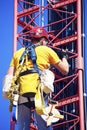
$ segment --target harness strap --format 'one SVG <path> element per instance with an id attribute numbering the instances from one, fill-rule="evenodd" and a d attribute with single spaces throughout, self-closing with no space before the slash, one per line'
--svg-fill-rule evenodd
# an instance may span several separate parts
<path id="1" fill-rule="evenodd" d="M 34 69 L 28 70 L 27 68 L 27 70 L 20 73 L 19 76 L 23 76 L 29 74 L 36 73 L 38 72 Z"/>

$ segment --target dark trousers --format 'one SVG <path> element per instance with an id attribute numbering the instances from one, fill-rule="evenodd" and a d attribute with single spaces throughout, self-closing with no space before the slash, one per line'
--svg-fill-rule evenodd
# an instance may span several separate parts
<path id="1" fill-rule="evenodd" d="M 31 117 L 31 113 L 32 113 L 30 108 L 28 107 L 28 103 L 23 103 L 25 104 L 20 104 L 18 107 L 18 121 L 17 122 L 18 126 L 18 130 L 30 130 L 30 125 Z M 40 115 L 38 115 L 35 111 L 35 118 L 37 122 L 38 130 L 52 130 L 52 126 L 47 126 L 46 122 L 42 119 Z"/>

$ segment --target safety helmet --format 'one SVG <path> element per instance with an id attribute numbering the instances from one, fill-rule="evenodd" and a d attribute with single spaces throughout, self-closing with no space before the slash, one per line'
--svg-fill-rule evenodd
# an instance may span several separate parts
<path id="1" fill-rule="evenodd" d="M 36 27 L 32 29 L 31 28 L 29 35 L 30 38 L 38 38 L 45 37 L 48 41 L 49 36 L 48 38 L 48 33 L 47 32 L 44 28 L 40 27 Z"/>

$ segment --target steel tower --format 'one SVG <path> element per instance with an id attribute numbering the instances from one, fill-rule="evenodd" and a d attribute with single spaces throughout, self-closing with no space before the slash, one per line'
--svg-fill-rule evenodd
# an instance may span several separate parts
<path id="1" fill-rule="evenodd" d="M 84 55 L 83 46 L 84 48 L 83 41 L 83 30 L 82 26 L 83 22 L 82 17 L 82 1 L 80 0 L 28 0 L 14 0 L 14 35 L 13 50 L 13 54 L 19 48 L 28 42 L 29 42 L 28 35 L 28 33 L 33 26 L 43 26 L 48 32 L 50 38 L 49 42 L 49 46 L 55 50 L 57 52 L 61 50 L 61 48 L 66 49 L 68 49 L 69 61 L 70 70 L 68 75 L 66 76 L 61 75 L 55 68 L 53 70 L 56 76 L 54 84 L 55 90 L 53 94 L 52 92 L 52 99 L 58 101 L 58 105 L 57 108 L 64 116 L 64 120 L 61 120 L 53 125 L 53 130 L 86 130 L 85 125 L 84 106 Z M 32 117 L 31 130 L 37 130 L 37 125 L 34 117 L 32 113 Z M 14 122 L 11 117 L 10 127 L 11 125 L 10 130 L 15 130 L 15 122 Z"/>

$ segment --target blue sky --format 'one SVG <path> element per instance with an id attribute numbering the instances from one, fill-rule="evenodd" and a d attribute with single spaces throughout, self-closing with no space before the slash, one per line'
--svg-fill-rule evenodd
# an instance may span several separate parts
<path id="1" fill-rule="evenodd" d="M 4 76 L 5 75 L 9 65 L 10 60 L 11 60 L 12 55 L 12 51 L 13 35 L 13 0 L 2 0 L 0 4 L 0 46 L 1 44 L 0 49 L 0 104 L 1 102 L 0 107 L 0 130 L 10 130 L 9 125 L 10 127 L 9 118 L 10 120 L 10 115 L 8 107 L 9 103 L 7 100 L 3 99 L 2 94 L 2 80 Z"/>
<path id="2" fill-rule="evenodd" d="M 0 107 L 0 130 L 10 130 L 10 115 L 8 107 L 9 105 L 9 101 L 4 99 L 2 96 L 2 80 L 5 75 L 7 70 L 9 66 L 10 61 L 12 56 L 12 52 L 13 36 L 13 0 L 1 0 L 0 5 L 0 46 L 1 44 L 0 49 L 0 104 L 1 102 Z M 85 50 L 87 50 L 87 24 L 85 24 Z M 85 52 L 85 68 L 86 66 L 85 71 L 87 75 L 87 57 L 86 59 L 87 54 Z M 87 9 L 86 4 L 87 6 L 87 1 L 85 0 L 85 14 L 86 16 Z M 87 19 L 85 17 L 85 23 L 87 23 Z"/>

